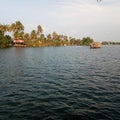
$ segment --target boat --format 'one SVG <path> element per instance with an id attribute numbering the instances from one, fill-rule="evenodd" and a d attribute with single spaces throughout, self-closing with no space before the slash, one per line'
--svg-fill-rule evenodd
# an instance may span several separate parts
<path id="1" fill-rule="evenodd" d="M 102 44 L 99 42 L 93 42 L 90 44 L 90 48 L 101 48 Z"/>

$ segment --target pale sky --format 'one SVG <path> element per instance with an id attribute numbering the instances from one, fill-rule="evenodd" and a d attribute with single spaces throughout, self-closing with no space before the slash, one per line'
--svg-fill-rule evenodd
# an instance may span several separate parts
<path id="1" fill-rule="evenodd" d="M 97 2 L 97 0 L 0 0 L 0 23 L 3 24 L 10 24 L 16 21 L 21 21 L 25 27 L 25 32 L 29 32 L 33 29 L 36 29 L 38 25 L 42 26 L 44 30 L 44 34 L 46 34 L 51 33 L 55 31 L 59 34 L 63 34 L 69 36 L 82 39 L 83 37 L 87 37 L 88 36 L 92 38 L 96 41 L 119 41 L 120 43 L 120 0 L 102 0 L 102 2 Z"/>

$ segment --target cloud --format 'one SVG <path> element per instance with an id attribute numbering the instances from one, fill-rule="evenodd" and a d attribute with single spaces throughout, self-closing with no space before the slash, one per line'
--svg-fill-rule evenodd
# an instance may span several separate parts
<path id="1" fill-rule="evenodd" d="M 58 15 L 56 12 L 56 20 L 61 27 L 60 26 L 61 31 L 66 31 L 64 32 L 70 35 L 70 34 L 74 36 L 78 36 L 90 35 L 94 37 L 96 39 L 101 41 L 106 39 L 107 31 L 109 34 L 114 34 L 113 30 L 117 32 L 115 33 L 119 33 L 116 31 L 119 30 L 120 31 L 119 27 L 120 25 L 119 20 L 120 22 L 120 16 L 118 12 L 120 11 L 120 7 L 117 7 L 120 2 L 118 0 L 112 1 L 114 0 L 107 0 L 105 1 L 103 0 L 103 3 L 98 4 L 98 3 L 92 0 L 91 1 L 91 2 L 87 0 L 82 1 L 78 0 L 70 0 L 72 1 L 63 2 L 65 1 L 59 2 L 58 6 L 61 11 L 60 11 Z M 120 35 L 113 35 L 113 38 L 112 37 L 112 35 L 110 35 L 111 37 L 108 37 L 108 39 L 117 39 L 118 40 L 120 39 Z M 118 4 L 116 3 L 117 1 L 118 3 Z M 74 31 L 76 32 L 73 32 Z"/>
<path id="2" fill-rule="evenodd" d="M 103 1 L 98 3 L 96 0 L 51 0 L 53 1 L 48 0 L 40 1 L 41 0 L 36 0 L 36 2 L 29 0 L 23 1 L 23 0 L 15 2 L 9 2 L 6 0 L 5 1 L 1 3 L 1 7 L 0 10 L 1 16 L 0 21 L 4 23 L 8 23 L 4 21 L 13 22 L 17 20 L 20 20 L 26 28 L 25 31 L 29 32 L 33 29 L 36 29 L 39 24 L 44 28 L 44 32 L 45 34 L 54 32 L 55 31 L 60 34 L 62 34 L 75 37 L 80 38 L 87 36 L 93 37 L 95 39 L 99 41 L 102 41 L 110 39 L 114 39 L 119 41 L 120 39 L 119 30 L 120 32 L 120 17 L 119 13 L 120 9 L 120 0 L 101 0 Z M 7 10 L 6 8 L 7 5 Z"/>

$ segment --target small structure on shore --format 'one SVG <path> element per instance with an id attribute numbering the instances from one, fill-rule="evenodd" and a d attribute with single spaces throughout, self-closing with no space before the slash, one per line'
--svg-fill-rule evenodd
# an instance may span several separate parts
<path id="1" fill-rule="evenodd" d="M 14 43 L 14 47 L 26 47 L 24 40 L 17 39 L 13 41 Z"/>
<path id="2" fill-rule="evenodd" d="M 93 42 L 90 44 L 90 48 L 101 48 L 102 44 L 99 42 Z"/>

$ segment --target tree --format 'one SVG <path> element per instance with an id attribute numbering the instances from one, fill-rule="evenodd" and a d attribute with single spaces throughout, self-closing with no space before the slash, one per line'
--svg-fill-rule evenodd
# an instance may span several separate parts
<path id="1" fill-rule="evenodd" d="M 51 38 L 51 34 L 48 34 L 47 36 L 47 40 L 51 40 L 52 36 Z"/>
<path id="2" fill-rule="evenodd" d="M 9 25 L 0 25 L 0 30 L 3 34 L 4 33 L 9 31 Z"/>
<path id="3" fill-rule="evenodd" d="M 56 40 L 58 38 L 58 34 L 55 32 L 53 32 L 52 35 L 53 40 Z"/>
<path id="4" fill-rule="evenodd" d="M 78 38 L 75 42 L 76 45 L 81 45 L 81 40 L 79 39 Z"/>
<path id="5" fill-rule="evenodd" d="M 11 24 L 9 28 L 9 31 L 12 32 L 13 32 L 14 39 L 17 39 L 22 38 L 20 37 L 24 30 L 24 26 L 23 25 L 20 21 L 16 21 L 16 22 Z"/>
<path id="6" fill-rule="evenodd" d="M 70 38 L 70 45 L 73 45 L 71 46 L 75 45 L 75 38 Z"/>
<path id="7" fill-rule="evenodd" d="M 37 27 L 37 35 L 40 36 L 42 34 L 43 30 L 41 26 L 39 24 Z"/>
<path id="8" fill-rule="evenodd" d="M 30 40 L 30 36 L 29 33 L 25 33 L 23 36 L 23 39 L 27 41 Z"/>
<path id="9" fill-rule="evenodd" d="M 24 32 L 23 31 L 21 32 L 15 32 L 14 35 L 14 39 L 23 39 L 24 37 Z"/>
<path id="10" fill-rule="evenodd" d="M 0 48 L 4 48 L 9 47 L 12 45 L 12 40 L 10 36 L 9 35 L 5 35 L 4 37 L 4 32 L 3 34 L 0 30 Z"/>
<path id="11" fill-rule="evenodd" d="M 45 45 L 50 46 L 52 45 L 52 38 L 51 34 L 48 34 L 47 37 L 47 44 Z"/>
<path id="12" fill-rule="evenodd" d="M 90 45 L 90 42 L 91 44 L 94 40 L 89 37 L 84 37 L 81 42 L 82 42 L 82 45 Z"/>
<path id="13" fill-rule="evenodd" d="M 20 21 L 16 21 L 15 23 L 12 23 L 11 28 L 11 32 L 12 30 L 15 34 L 15 32 L 20 32 L 24 31 L 24 27 Z"/>
<path id="14" fill-rule="evenodd" d="M 12 23 L 10 27 L 10 31 L 15 32 L 16 25 L 14 24 L 16 23 Z"/>
<path id="15" fill-rule="evenodd" d="M 36 30 L 32 30 L 31 34 L 30 35 L 32 41 L 35 41 L 37 38 L 37 34 Z"/>
<path id="16" fill-rule="evenodd" d="M 45 41 L 45 36 L 46 35 L 42 34 L 41 33 L 40 40 L 42 43 L 43 45 Z"/>

